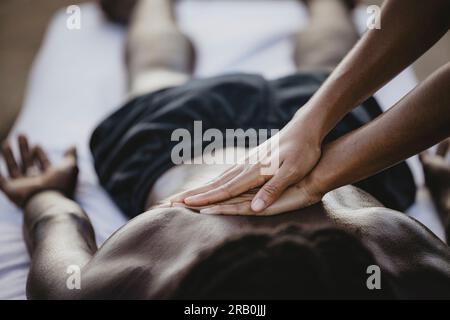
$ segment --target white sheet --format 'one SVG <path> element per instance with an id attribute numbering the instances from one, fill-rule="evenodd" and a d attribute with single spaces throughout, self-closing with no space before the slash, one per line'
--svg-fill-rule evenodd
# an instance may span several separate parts
<path id="1" fill-rule="evenodd" d="M 23 110 L 11 133 L 11 139 L 19 132 L 28 133 L 34 142 L 42 143 L 50 152 L 52 158 L 57 158 L 70 143 L 76 145 L 79 151 L 81 171 L 77 199 L 92 219 L 99 244 L 126 221 L 98 184 L 93 168 L 87 143 L 94 127 L 105 117 L 125 101 L 125 69 L 123 59 L 124 30 L 105 21 L 95 4 L 82 4 L 81 30 L 70 31 L 66 27 L 67 16 L 64 9 L 54 16 L 41 49 L 31 71 Z M 208 2 L 197 0 L 186 0 L 178 3 L 177 10 L 180 25 L 192 38 L 197 48 L 199 60 L 195 74 L 199 77 L 203 77 L 238 71 L 261 73 L 270 78 L 286 75 L 296 70 L 291 58 L 292 48 L 291 38 L 306 20 L 306 14 L 302 5 L 294 0 L 270 1 L 243 0 L 238 2 L 219 0 Z M 22 240 L 20 212 L 0 194 L 0 299 L 24 299 L 26 278 L 29 264 L 29 259 Z M 375 95 L 385 110 L 417 85 L 413 73 L 408 69 Z M 427 194 L 421 191 L 416 205 L 410 210 L 410 214 L 420 220 L 443 239 L 443 231 Z M 421 186 L 423 178 L 416 158 L 411 162 L 417 183 Z M 366 12 L 362 8 L 355 13 L 355 21 L 364 30 Z"/>

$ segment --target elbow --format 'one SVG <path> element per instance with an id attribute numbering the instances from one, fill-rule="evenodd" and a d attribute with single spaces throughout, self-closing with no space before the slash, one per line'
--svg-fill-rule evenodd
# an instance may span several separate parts
<path id="1" fill-rule="evenodd" d="M 38 270 L 38 268 L 32 266 L 29 273 L 26 286 L 26 296 L 28 300 L 65 300 L 80 299 L 74 294 L 74 290 L 70 290 L 66 287 L 66 283 L 62 279 L 54 278 L 54 274 L 50 274 L 53 271 L 43 272 L 45 270 Z"/>
<path id="2" fill-rule="evenodd" d="M 28 300 L 52 300 L 52 298 L 57 298 L 53 296 L 52 296 L 50 288 L 41 280 L 33 273 L 33 269 L 32 271 L 31 269 L 27 280 L 26 289 L 26 295 Z"/>

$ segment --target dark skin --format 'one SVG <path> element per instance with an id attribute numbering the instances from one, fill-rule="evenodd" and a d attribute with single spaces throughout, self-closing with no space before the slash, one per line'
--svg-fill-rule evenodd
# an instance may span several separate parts
<path id="1" fill-rule="evenodd" d="M 67 152 L 61 163 L 54 165 L 49 162 L 42 148 L 37 147 L 29 148 L 27 139 L 23 136 L 18 139 L 24 151 L 20 157 L 14 157 L 7 143 L 2 150 L 11 176 L 0 180 L 1 190 L 24 211 L 24 234 L 32 261 L 27 286 L 27 297 L 34 299 L 125 298 L 147 299 L 168 297 L 190 264 L 195 261 L 198 253 L 215 247 L 225 240 L 250 230 L 269 228 L 294 221 L 305 227 L 338 226 L 354 234 L 370 248 L 382 270 L 395 278 L 397 287 L 405 297 L 448 297 L 450 293 L 450 252 L 447 246 L 419 223 L 403 214 L 383 207 L 371 196 L 351 186 L 338 189 L 326 195 L 321 204 L 304 209 L 267 217 L 211 215 L 197 213 L 187 208 L 175 207 L 150 209 L 129 222 L 113 234 L 100 248 L 96 247 L 93 229 L 87 216 L 78 204 L 72 200 L 77 173 L 76 155 L 73 149 Z M 437 179 L 435 172 L 450 172 L 450 166 L 441 161 L 442 150 L 440 155 L 423 155 L 424 166 L 428 182 Z M 66 285 L 67 269 L 71 264 L 81 267 L 81 290 L 69 290 Z M 437 185 L 430 189 L 434 197 L 444 204 L 448 202 L 449 178 L 447 184 Z M 438 205 L 444 218 L 448 219 L 449 207 Z M 30 168 L 37 163 L 39 172 L 30 177 Z M 224 169 L 216 168 L 206 175 L 205 180 L 213 173 Z M 165 177 L 188 168 L 179 167 Z M 292 200 L 286 197 L 286 203 Z"/>
<path id="2" fill-rule="evenodd" d="M 450 143 L 450 139 L 447 140 L 439 144 L 435 154 L 428 151 L 426 151 L 420 154 L 420 158 L 423 168 L 426 184 L 429 189 L 435 205 L 441 217 L 443 223 L 446 229 L 447 243 L 450 243 L 450 166 L 446 158 L 446 156 L 449 151 Z"/>

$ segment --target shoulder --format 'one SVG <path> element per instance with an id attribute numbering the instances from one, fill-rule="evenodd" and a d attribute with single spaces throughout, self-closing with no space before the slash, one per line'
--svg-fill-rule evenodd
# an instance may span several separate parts
<path id="1" fill-rule="evenodd" d="M 385 208 L 370 208 L 366 219 L 370 219 L 372 228 L 366 242 L 375 254 L 377 260 L 388 274 L 400 296 L 407 298 L 450 298 L 450 251 L 448 246 L 438 238 L 427 228 L 419 222 L 405 214 Z"/>
<path id="2" fill-rule="evenodd" d="M 81 290 L 75 292 L 73 298 L 78 299 L 145 299 L 151 297 L 155 284 L 159 282 L 162 268 L 168 256 L 173 251 L 169 246 L 169 236 L 173 238 L 173 233 L 169 234 L 168 227 L 173 224 L 186 224 L 187 209 L 179 208 L 153 209 L 136 217 L 116 232 L 104 243 L 91 260 L 81 271 Z"/>

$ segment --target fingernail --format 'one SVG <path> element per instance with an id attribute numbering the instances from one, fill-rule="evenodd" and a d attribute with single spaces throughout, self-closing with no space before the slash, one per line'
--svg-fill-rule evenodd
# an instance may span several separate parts
<path id="1" fill-rule="evenodd" d="M 257 212 L 262 211 L 265 207 L 265 202 L 262 200 L 258 198 L 258 199 L 253 200 L 251 206 L 252 210 Z"/>

